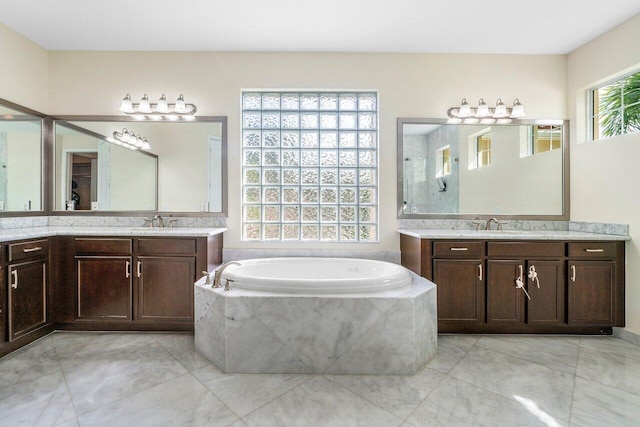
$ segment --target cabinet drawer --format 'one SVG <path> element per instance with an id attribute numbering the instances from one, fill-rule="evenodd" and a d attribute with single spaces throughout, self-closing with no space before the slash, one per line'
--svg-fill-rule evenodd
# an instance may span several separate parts
<path id="1" fill-rule="evenodd" d="M 107 254 L 128 254 L 132 252 L 132 239 L 92 238 L 75 238 L 75 247 L 76 253 Z"/>
<path id="2" fill-rule="evenodd" d="M 174 239 L 166 238 L 168 239 L 156 238 L 152 239 L 140 238 L 138 241 L 138 252 L 141 254 L 176 254 L 181 255 L 186 254 L 191 255 L 196 253 L 196 239 L 181 239 L 183 238 Z"/>
<path id="3" fill-rule="evenodd" d="M 599 242 L 594 242 L 568 243 L 568 256 L 571 258 L 616 258 L 616 242 Z"/>
<path id="4" fill-rule="evenodd" d="M 460 258 L 475 258 L 484 256 L 484 243 L 476 241 L 471 242 L 465 241 L 435 241 L 433 244 L 433 257 Z"/>
<path id="5" fill-rule="evenodd" d="M 44 239 L 42 240 L 37 240 L 25 242 L 10 244 L 8 246 L 8 261 L 12 262 L 25 259 L 48 256 L 48 239 Z"/>
<path id="6" fill-rule="evenodd" d="M 564 242 L 488 242 L 488 256 L 493 257 L 513 258 L 520 257 L 530 258 L 537 257 L 552 257 L 556 258 L 564 256 Z"/>

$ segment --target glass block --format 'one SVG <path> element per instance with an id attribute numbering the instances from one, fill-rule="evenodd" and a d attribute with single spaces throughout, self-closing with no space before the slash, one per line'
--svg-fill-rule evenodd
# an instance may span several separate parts
<path id="1" fill-rule="evenodd" d="M 359 132 L 358 135 L 358 144 L 360 148 L 375 148 L 376 144 L 376 140 L 375 133 L 373 132 Z"/>
<path id="2" fill-rule="evenodd" d="M 282 172 L 282 178 L 283 184 L 292 184 L 296 185 L 299 184 L 299 178 L 300 174 L 298 169 L 283 169 Z"/>
<path id="3" fill-rule="evenodd" d="M 337 180 L 338 170 L 336 169 L 322 169 L 320 173 L 320 180 L 321 184 L 326 185 L 333 185 L 337 184 Z"/>
<path id="4" fill-rule="evenodd" d="M 266 240 L 279 240 L 280 238 L 280 225 L 271 224 L 267 224 L 265 225 L 264 226 L 264 237 L 262 237 Z"/>
<path id="5" fill-rule="evenodd" d="M 244 190 L 244 203 L 259 203 L 260 201 L 260 187 L 245 187 Z"/>
<path id="6" fill-rule="evenodd" d="M 318 95 L 314 94 L 302 94 L 300 97 L 300 109 L 303 110 L 317 110 L 318 108 Z"/>
<path id="7" fill-rule="evenodd" d="M 280 184 L 280 170 L 278 169 L 263 169 L 263 183 L 266 184 L 273 184 L 277 185 Z"/>
<path id="8" fill-rule="evenodd" d="M 356 133 L 354 132 L 341 132 L 340 135 L 340 140 L 339 142 L 340 148 L 355 148 L 356 146 Z"/>
<path id="9" fill-rule="evenodd" d="M 302 203 L 318 203 L 318 189 L 316 188 L 302 188 Z"/>
<path id="10" fill-rule="evenodd" d="M 283 203 L 299 203 L 299 189 L 297 188 L 289 188 L 285 187 L 282 191 L 283 197 Z"/>
<path id="11" fill-rule="evenodd" d="M 320 97 L 320 109 L 323 110 L 336 110 L 337 108 L 338 103 L 337 99 L 337 95 L 333 94 L 321 94 Z"/>
<path id="12" fill-rule="evenodd" d="M 339 98 L 339 102 L 340 110 L 356 110 L 357 108 L 357 102 L 355 94 L 342 94 Z"/>
<path id="13" fill-rule="evenodd" d="M 318 207 L 314 206 L 303 206 L 302 209 L 302 221 L 305 222 L 318 222 Z"/>
<path id="14" fill-rule="evenodd" d="M 264 131 L 262 134 L 262 143 L 263 147 L 278 147 L 280 143 L 280 132 L 278 131 Z"/>
<path id="15" fill-rule="evenodd" d="M 298 94 L 283 94 L 281 97 L 281 109 L 284 110 L 298 110 L 299 108 L 299 98 Z"/>
<path id="16" fill-rule="evenodd" d="M 280 206 L 264 206 L 263 211 L 264 209 L 263 215 L 264 221 L 267 222 L 280 222 Z"/>
<path id="17" fill-rule="evenodd" d="M 356 239 L 356 226 L 340 226 L 340 240 L 343 241 L 355 241 Z"/>
<path id="18" fill-rule="evenodd" d="M 295 129 L 299 128 L 299 114 L 297 113 L 282 113 L 282 120 L 281 127 L 284 129 Z"/>
<path id="19" fill-rule="evenodd" d="M 316 150 L 301 150 L 301 166 L 317 166 L 318 164 L 318 151 Z"/>
<path id="20" fill-rule="evenodd" d="M 244 183 L 247 184 L 260 184 L 261 180 L 260 179 L 261 174 L 260 173 L 260 169 L 252 169 L 246 168 L 244 171 Z"/>
<path id="21" fill-rule="evenodd" d="M 312 168 L 306 168 L 301 170 L 302 184 L 305 185 L 318 185 L 318 169 Z"/>
<path id="22" fill-rule="evenodd" d="M 243 126 L 244 128 L 253 129 L 258 128 L 258 130 L 261 126 L 261 113 L 257 112 L 258 113 L 252 112 L 244 112 L 243 115 Z"/>
<path id="23" fill-rule="evenodd" d="M 302 228 L 302 239 L 305 240 L 318 240 L 319 236 L 319 227 L 316 225 L 303 225 Z"/>
<path id="24" fill-rule="evenodd" d="M 244 239 L 247 240 L 259 240 L 260 238 L 260 225 L 256 224 L 249 224 L 244 226 Z"/>
<path id="25" fill-rule="evenodd" d="M 245 131 L 244 134 L 243 139 L 245 148 L 246 147 L 260 147 L 261 135 L 259 131 Z"/>
<path id="26" fill-rule="evenodd" d="M 260 156 L 261 152 L 260 151 L 252 150 L 245 150 L 244 153 L 244 165 L 247 166 L 260 166 Z"/>
<path id="27" fill-rule="evenodd" d="M 362 241 L 376 241 L 377 239 L 377 227 L 373 225 L 361 225 L 359 228 L 359 240 Z"/>
<path id="28" fill-rule="evenodd" d="M 323 166 L 329 166 L 327 167 L 337 166 L 337 151 L 331 150 L 322 150 L 320 153 L 320 165 Z"/>
<path id="29" fill-rule="evenodd" d="M 354 113 L 341 113 L 339 117 L 340 130 L 341 129 L 356 129 L 356 114 Z"/>
<path id="30" fill-rule="evenodd" d="M 340 167 L 345 167 L 356 166 L 356 152 L 351 150 L 342 150 L 344 151 L 340 151 L 340 159 L 339 163 Z"/>
<path id="31" fill-rule="evenodd" d="M 279 151 L 271 150 L 264 150 L 263 153 L 263 166 L 278 166 L 280 163 L 280 153 Z"/>
<path id="32" fill-rule="evenodd" d="M 280 187 L 264 187 L 263 190 L 263 202 L 268 203 L 279 203 L 280 201 Z"/>
<path id="33" fill-rule="evenodd" d="M 320 199 L 321 203 L 329 203 L 333 204 L 337 202 L 337 189 L 333 188 L 321 188 L 320 193 Z"/>
<path id="34" fill-rule="evenodd" d="M 337 207 L 333 206 L 325 206 L 321 207 L 321 222 L 337 222 Z"/>
<path id="35" fill-rule="evenodd" d="M 264 112 L 262 115 L 262 127 L 266 129 L 276 129 L 280 128 L 280 112 Z"/>
<path id="36" fill-rule="evenodd" d="M 358 125 L 359 129 L 376 129 L 376 114 L 370 113 L 360 113 L 358 117 Z"/>
<path id="37" fill-rule="evenodd" d="M 337 133 L 333 132 L 321 132 L 320 135 L 320 147 L 323 148 L 337 148 L 338 144 L 337 143 L 338 140 Z"/>
<path id="38" fill-rule="evenodd" d="M 358 106 L 359 110 L 373 111 L 377 109 L 376 94 L 360 94 L 359 99 Z"/>
<path id="39" fill-rule="evenodd" d="M 375 170 L 371 169 L 360 169 L 359 172 L 359 185 L 375 185 L 376 183 L 376 177 Z"/>
<path id="40" fill-rule="evenodd" d="M 265 110 L 279 110 L 280 108 L 280 96 L 277 94 L 263 94 L 262 99 L 262 109 Z"/>
<path id="41" fill-rule="evenodd" d="M 340 221 L 343 222 L 355 222 L 356 220 L 356 208 L 352 206 L 341 206 L 340 209 Z"/>
<path id="42" fill-rule="evenodd" d="M 256 221 L 260 221 L 260 214 L 261 210 L 260 206 L 245 206 L 244 208 L 244 212 L 243 217 L 244 221 L 249 222 Z"/>
<path id="43" fill-rule="evenodd" d="M 376 159 L 375 152 L 371 151 L 364 151 L 360 150 L 358 154 L 359 158 L 359 162 L 358 163 L 360 167 L 375 167 L 376 165 Z"/>
<path id="44" fill-rule="evenodd" d="M 299 222 L 300 216 L 300 210 L 299 206 L 286 206 L 284 207 L 283 208 L 283 222 Z"/>
<path id="45" fill-rule="evenodd" d="M 245 93 L 244 95 L 243 93 L 243 109 L 248 110 L 257 110 L 261 109 L 261 98 L 260 94 Z"/>
<path id="46" fill-rule="evenodd" d="M 376 208 L 374 207 L 360 207 L 359 210 L 359 221 L 362 222 L 375 222 L 376 220 Z"/>
<path id="47" fill-rule="evenodd" d="M 299 166 L 299 152 L 297 151 L 284 151 L 283 149 L 282 154 L 282 165 L 285 166 Z"/>
<path id="48" fill-rule="evenodd" d="M 340 185 L 355 185 L 356 183 L 356 169 L 341 169 L 340 172 Z"/>
<path id="49" fill-rule="evenodd" d="M 375 204 L 376 202 L 376 192 L 374 188 L 360 188 L 359 191 L 359 203 L 362 204 Z"/>
<path id="50" fill-rule="evenodd" d="M 305 131 L 301 132 L 301 146 L 304 148 L 317 148 L 319 145 L 319 136 L 317 132 L 303 132 Z"/>
<path id="51" fill-rule="evenodd" d="M 329 113 L 325 113 L 320 115 L 320 128 L 323 129 L 336 129 L 337 127 L 338 119 L 337 114 Z"/>
<path id="52" fill-rule="evenodd" d="M 298 132 L 288 132 L 284 131 L 286 132 L 282 132 L 282 146 L 285 147 L 298 147 L 300 138 Z"/>
<path id="53" fill-rule="evenodd" d="M 304 129 L 317 129 L 318 127 L 318 114 L 316 113 L 302 113 L 301 116 L 301 128 Z"/>
<path id="54" fill-rule="evenodd" d="M 284 225 L 283 226 L 283 240 L 299 240 L 300 238 L 300 226 L 296 224 L 286 224 Z"/>
<path id="55" fill-rule="evenodd" d="M 333 225 L 322 225 L 321 228 L 321 240 L 326 241 L 333 241 L 337 240 L 337 226 Z"/>
<path id="56" fill-rule="evenodd" d="M 356 201 L 356 193 L 355 189 L 349 188 L 344 188 L 340 189 L 340 202 L 343 203 L 349 204 L 357 202 Z"/>

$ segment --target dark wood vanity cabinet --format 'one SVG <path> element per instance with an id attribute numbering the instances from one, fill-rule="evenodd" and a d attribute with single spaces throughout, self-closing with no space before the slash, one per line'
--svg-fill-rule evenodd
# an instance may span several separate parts
<path id="1" fill-rule="evenodd" d="M 624 326 L 624 242 L 502 241 L 469 241 L 420 239 L 401 234 L 401 258 L 404 266 L 437 284 L 439 331 L 457 333 L 605 333 L 611 330 L 603 327 Z M 523 287 L 517 287 L 517 279 L 522 280 Z"/>
<path id="2" fill-rule="evenodd" d="M 77 274 L 77 320 L 132 320 L 132 283 L 131 268 L 132 258 L 128 256 L 76 256 Z"/>

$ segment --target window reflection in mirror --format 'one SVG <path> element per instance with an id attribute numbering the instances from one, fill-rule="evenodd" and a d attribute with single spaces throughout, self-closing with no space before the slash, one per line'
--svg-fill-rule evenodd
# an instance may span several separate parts
<path id="1" fill-rule="evenodd" d="M 12 108 L 0 105 L 0 211 L 42 211 L 41 185 L 42 181 L 42 121 L 40 117 L 25 113 Z"/>

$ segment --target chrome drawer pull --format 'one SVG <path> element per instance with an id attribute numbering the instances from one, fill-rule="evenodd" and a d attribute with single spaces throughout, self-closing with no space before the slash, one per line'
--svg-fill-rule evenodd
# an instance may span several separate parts
<path id="1" fill-rule="evenodd" d="M 137 264 L 137 277 L 140 278 L 142 274 L 142 268 L 141 261 L 138 261 Z"/>
<path id="2" fill-rule="evenodd" d="M 14 279 L 14 281 L 11 285 L 11 286 L 13 289 L 17 289 L 18 285 L 18 274 L 17 270 L 13 270 L 11 273 Z"/>
<path id="3" fill-rule="evenodd" d="M 482 264 L 478 264 L 479 273 L 478 278 L 481 282 L 483 279 L 483 268 Z"/>
<path id="4" fill-rule="evenodd" d="M 584 250 L 588 253 L 600 253 L 604 252 L 604 249 L 600 248 L 596 249 L 587 248 Z"/>
<path id="5" fill-rule="evenodd" d="M 452 247 L 451 246 L 450 251 L 468 251 L 468 248 L 464 247 Z"/>
<path id="6" fill-rule="evenodd" d="M 33 248 L 24 249 L 23 252 L 24 253 L 28 253 L 42 250 L 42 247 L 35 247 Z"/>
<path id="7" fill-rule="evenodd" d="M 130 262 L 128 261 L 126 261 L 125 273 L 125 277 L 128 279 L 130 276 Z"/>

